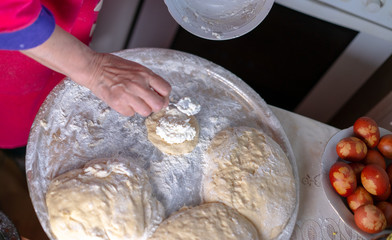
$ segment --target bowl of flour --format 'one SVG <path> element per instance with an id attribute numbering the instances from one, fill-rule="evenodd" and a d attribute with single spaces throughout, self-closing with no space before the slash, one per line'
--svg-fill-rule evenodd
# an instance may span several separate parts
<path id="1" fill-rule="evenodd" d="M 164 0 L 172 17 L 186 30 L 199 37 L 211 40 L 223 40 L 232 39 L 243 35 L 249 32 L 259 25 L 265 18 L 268 14 L 275 0 Z"/>

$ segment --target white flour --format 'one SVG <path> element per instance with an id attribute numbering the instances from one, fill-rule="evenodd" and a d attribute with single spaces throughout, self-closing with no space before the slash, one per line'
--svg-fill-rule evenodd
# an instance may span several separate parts
<path id="1" fill-rule="evenodd" d="M 195 115 L 200 112 L 201 106 L 195 101 L 188 97 L 183 97 L 185 98 L 181 98 L 175 106 L 177 107 L 177 109 L 189 116 L 194 115 Z"/>
<path id="2" fill-rule="evenodd" d="M 188 115 L 183 114 L 176 109 L 169 109 L 166 116 L 162 117 L 159 121 L 159 123 L 156 129 L 156 133 L 169 144 L 175 144 L 181 143 L 192 140 L 196 135 L 196 129 L 190 125 L 190 119 Z"/>

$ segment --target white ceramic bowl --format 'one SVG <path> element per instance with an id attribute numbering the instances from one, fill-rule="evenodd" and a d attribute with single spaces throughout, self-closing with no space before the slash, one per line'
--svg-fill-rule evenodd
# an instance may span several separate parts
<path id="1" fill-rule="evenodd" d="M 351 127 L 340 131 L 333 136 L 328 142 L 325 148 L 324 152 L 322 156 L 322 173 L 321 177 L 322 185 L 325 194 L 332 207 L 344 223 L 356 231 L 360 235 L 366 239 L 373 239 L 379 236 L 387 234 L 392 232 L 392 229 L 387 229 L 379 233 L 375 234 L 369 234 L 359 229 L 355 223 L 353 213 L 349 209 L 342 197 L 336 193 L 331 184 L 329 178 L 329 171 L 331 167 L 339 158 L 336 151 L 336 146 L 339 141 L 343 138 L 347 137 L 354 136 L 353 127 Z M 380 128 L 380 134 L 381 136 L 392 133 L 386 129 Z"/>
<path id="2" fill-rule="evenodd" d="M 252 30 L 261 23 L 268 14 L 275 0 L 164 0 L 172 17 L 186 30 L 193 34 L 202 38 L 213 40 L 225 40 L 235 38 L 243 35 Z"/>

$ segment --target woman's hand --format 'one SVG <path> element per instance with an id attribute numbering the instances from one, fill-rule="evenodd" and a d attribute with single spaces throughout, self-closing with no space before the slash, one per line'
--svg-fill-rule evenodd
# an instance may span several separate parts
<path id="1" fill-rule="evenodd" d="M 137 113 L 143 116 L 147 116 L 152 112 L 156 112 L 168 105 L 171 88 L 170 84 L 147 68 L 135 62 L 129 61 L 113 55 L 105 53 L 96 53 L 77 39 L 67 32 L 57 26 L 49 39 L 41 45 L 31 49 L 20 51 L 24 54 L 30 57 L 44 65 L 69 77 L 77 83 L 88 88 L 98 97 L 104 101 L 115 110 L 126 116 L 131 116 Z"/>
<path id="2" fill-rule="evenodd" d="M 147 116 L 152 112 L 156 112 L 167 106 L 169 102 L 169 96 L 171 89 L 170 84 L 149 69 L 135 62 L 129 61 L 111 54 L 95 53 L 95 59 L 91 62 L 92 68 L 91 73 L 84 78 L 76 75 L 72 79 L 76 82 L 89 88 L 95 95 L 103 100 L 111 107 L 123 115 L 128 116 L 138 113 L 143 116 Z"/>

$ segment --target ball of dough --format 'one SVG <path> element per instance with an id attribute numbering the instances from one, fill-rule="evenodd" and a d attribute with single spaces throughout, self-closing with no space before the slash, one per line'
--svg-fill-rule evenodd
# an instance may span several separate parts
<path id="1" fill-rule="evenodd" d="M 146 239 L 164 218 L 164 209 L 160 202 L 153 196 L 148 177 L 142 169 L 135 167 L 131 167 L 125 163 L 114 159 L 105 159 L 90 162 L 82 169 L 71 170 L 55 178 L 50 184 L 46 196 L 46 200 L 51 230 L 58 240 L 67 239 L 95 240 L 102 239 L 118 240 L 131 239 Z"/>
<path id="2" fill-rule="evenodd" d="M 295 207 L 296 199 L 296 191 L 294 178 L 291 165 L 285 153 L 276 142 L 262 132 L 253 128 L 243 127 L 229 128 L 220 132 L 214 137 L 207 150 L 207 167 L 203 179 L 203 197 L 205 202 L 221 202 L 237 210 L 254 224 L 258 230 L 260 239 L 274 239 L 281 233 L 290 218 Z"/>
<path id="3" fill-rule="evenodd" d="M 199 136 L 199 126 L 197 120 L 194 116 L 189 116 L 175 109 L 166 108 L 157 113 L 152 114 L 146 119 L 145 123 L 147 130 L 148 138 L 158 149 L 164 153 L 172 155 L 179 155 L 188 153 L 193 151 L 196 146 L 198 142 Z M 189 124 L 190 129 L 194 129 L 195 133 L 194 137 L 190 140 L 186 140 L 180 143 L 168 143 L 167 141 L 157 134 L 157 126 L 158 128 L 162 119 L 168 117 L 178 118 L 182 120 L 179 121 L 180 124 Z M 168 116 L 173 113 L 173 116 Z"/>
<path id="4" fill-rule="evenodd" d="M 250 221 L 233 209 L 221 203 L 207 203 L 191 208 L 184 208 L 172 215 L 159 226 L 150 239 L 151 240 L 199 240 L 203 239 L 216 240 L 259 240 L 257 230 Z"/>

